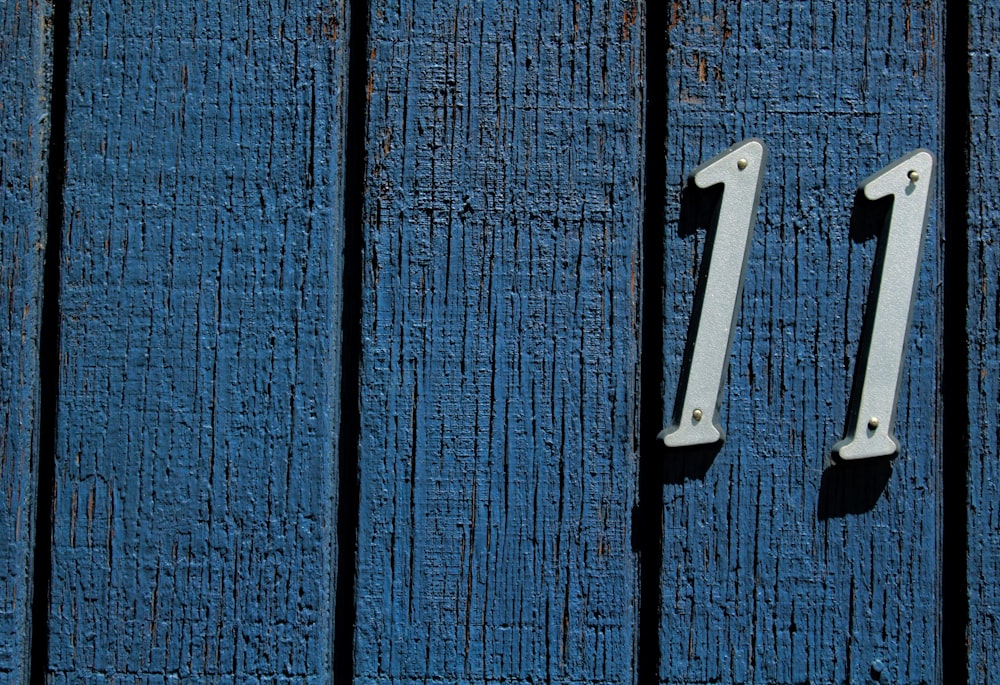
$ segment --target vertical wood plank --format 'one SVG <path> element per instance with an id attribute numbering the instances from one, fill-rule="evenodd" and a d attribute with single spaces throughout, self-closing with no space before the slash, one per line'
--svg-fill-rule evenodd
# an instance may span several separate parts
<path id="1" fill-rule="evenodd" d="M 766 140 L 770 153 L 722 410 L 729 438 L 721 450 L 686 456 L 664 451 L 664 558 L 661 589 L 661 679 L 663 683 L 939 682 L 940 413 L 939 394 L 939 192 L 932 206 L 896 424 L 902 447 L 898 458 L 823 469 L 831 446 L 842 434 L 876 245 L 866 234 L 879 226 L 868 205 L 853 206 L 857 183 L 913 148 L 925 146 L 940 154 L 943 77 L 942 3 L 766 2 L 719 3 L 693 0 L 672 3 L 668 25 L 664 349 L 668 416 L 680 368 L 705 231 L 694 202 L 682 221 L 679 194 L 685 175 L 699 163 L 750 135 Z"/>
<path id="2" fill-rule="evenodd" d="M 62 366 L 58 430 L 49 666 L 52 683 L 157 682 L 319 683 L 329 681 L 334 606 L 335 514 L 343 207 L 342 202 L 347 34 L 344 2 L 210 2 L 73 0 L 71 17 L 62 291 Z"/>
<path id="3" fill-rule="evenodd" d="M 1000 384 L 995 373 L 1000 365 L 1000 242 L 997 170 L 1000 166 L 1000 151 L 997 146 L 996 131 L 1000 121 L 1000 46 L 996 38 L 1000 29 L 1000 9 L 993 3 L 976 0 L 970 3 L 969 41 L 970 71 L 970 145 L 968 221 L 969 237 L 968 269 L 969 287 L 968 333 L 969 347 L 969 413 L 970 439 L 968 482 L 968 565 L 969 623 L 967 636 L 970 682 L 984 685 L 1000 682 L 1000 467 L 997 457 L 1000 452 Z"/>
<path id="4" fill-rule="evenodd" d="M 356 673 L 361 683 L 504 682 L 627 683 L 634 678 L 637 610 L 636 563 L 629 534 L 636 495 L 637 286 L 641 221 L 642 23 L 638 3 L 627 0 L 580 2 L 378 2 L 372 3 L 371 19 L 363 369 Z"/>
<path id="5" fill-rule="evenodd" d="M 52 9 L 47 2 L 5 2 L 0 8 L 0 292 L 4 314 L 0 319 L 0 679 L 4 682 L 27 682 L 28 667 L 37 468 L 39 380 L 38 358 L 43 256 L 46 237 L 47 148 L 49 138 L 48 111 L 51 71 L 51 55 L 45 23 Z"/>

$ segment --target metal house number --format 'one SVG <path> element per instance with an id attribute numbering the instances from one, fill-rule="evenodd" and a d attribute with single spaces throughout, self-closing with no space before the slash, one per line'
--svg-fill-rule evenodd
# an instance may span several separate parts
<path id="1" fill-rule="evenodd" d="M 924 233 L 928 217 L 929 194 L 934 158 L 928 150 L 920 149 L 900 158 L 862 183 L 864 195 L 872 201 L 892 195 L 893 203 L 890 218 L 880 242 L 881 258 L 876 260 L 871 311 L 866 313 L 866 335 L 862 336 L 849 408 L 845 438 L 833 445 L 832 452 L 841 459 L 852 460 L 891 455 L 898 450 L 899 445 L 892 432 L 918 273 Z"/>
<path id="2" fill-rule="evenodd" d="M 870 201 L 893 196 L 893 207 L 879 245 L 866 320 L 857 359 L 844 438 L 833 446 L 832 453 L 844 461 L 891 455 L 900 448 L 892 432 L 928 211 L 934 156 L 927 150 L 919 149 L 905 155 L 861 183 L 862 190 Z M 724 430 L 717 414 L 728 361 L 761 189 L 766 148 L 762 141 L 749 138 L 697 168 L 690 177 L 699 189 L 724 184 L 714 238 L 706 250 L 709 259 L 704 286 L 695 309 L 701 316 L 691 324 L 690 357 L 681 374 L 673 423 L 658 435 L 669 448 L 712 444 L 724 440 Z"/>
<path id="3" fill-rule="evenodd" d="M 718 405 L 728 362 L 759 198 L 766 155 L 765 145 L 759 139 L 751 139 L 738 144 L 707 162 L 694 171 L 691 177 L 695 185 L 703 189 L 724 183 L 724 188 L 714 238 L 705 249 L 710 256 L 704 289 L 701 295 L 700 319 L 692 325 L 691 334 L 694 338 L 689 365 L 682 372 L 679 386 L 684 394 L 672 423 L 659 436 L 668 447 L 676 447 L 712 444 L 724 439 L 724 430 L 718 417 Z"/>

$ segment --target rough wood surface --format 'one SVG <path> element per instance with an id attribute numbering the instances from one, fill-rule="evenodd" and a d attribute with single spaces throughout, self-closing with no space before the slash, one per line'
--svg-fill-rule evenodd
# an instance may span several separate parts
<path id="1" fill-rule="evenodd" d="M 642 134 L 642 25 L 637 2 L 618 0 L 543 3 L 526 1 L 371 3 L 365 291 L 363 323 L 361 498 L 358 562 L 356 671 L 359 683 L 474 682 L 628 683 L 635 674 L 637 606 L 636 559 L 630 544 L 631 514 L 636 498 L 636 381 Z"/>
<path id="2" fill-rule="evenodd" d="M 27 675 L 32 589 L 32 550 L 34 538 L 37 461 L 38 355 L 43 257 L 46 229 L 47 150 L 51 57 L 44 23 L 51 10 L 47 2 L 5 2 L 0 8 L 0 292 L 4 313 L 0 318 L 0 682 L 23 682 Z"/>
<path id="3" fill-rule="evenodd" d="M 969 351 L 969 408 L 970 440 L 968 482 L 968 563 L 969 627 L 967 632 L 970 682 L 985 685 L 1000 683 L 1000 460 L 1000 382 L 997 377 L 1000 360 L 1000 231 L 997 218 L 1000 214 L 1000 189 L 997 182 L 1000 157 L 997 141 L 997 129 L 1000 124 L 1000 47 L 996 38 L 1000 29 L 1000 8 L 988 1 L 970 2 L 970 158 L 968 181 L 970 192 L 968 209 L 969 247 L 968 259 L 969 297 L 968 329 Z"/>
<path id="4" fill-rule="evenodd" d="M 665 274 L 665 384 L 669 416 L 689 319 L 705 226 L 680 225 L 680 189 L 685 175 L 699 163 L 745 137 L 760 136 L 769 146 L 770 154 L 722 411 L 729 439 L 716 455 L 665 454 L 663 569 L 661 591 L 661 679 L 663 683 L 939 682 L 940 407 L 939 384 L 940 192 L 933 200 L 896 424 L 901 450 L 898 458 L 823 471 L 831 446 L 842 434 L 877 241 L 862 238 L 880 223 L 863 210 L 851 225 L 857 183 L 911 149 L 924 145 L 940 155 L 943 74 L 942 3 L 811 2 L 797 3 L 681 1 L 668 10 Z"/>
<path id="5" fill-rule="evenodd" d="M 342 2 L 211 2 L 73 0 L 70 35 L 62 304 L 62 367 L 58 433 L 49 668 L 53 683 L 144 682 L 326 683 L 332 654 L 333 591 L 342 233 L 342 171 L 346 68 L 345 8 Z"/>

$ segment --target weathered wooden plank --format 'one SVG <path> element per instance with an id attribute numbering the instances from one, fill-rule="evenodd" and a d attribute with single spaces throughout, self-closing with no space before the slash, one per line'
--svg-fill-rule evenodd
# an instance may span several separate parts
<path id="1" fill-rule="evenodd" d="M 26 683 L 28 663 L 37 468 L 39 379 L 38 359 L 43 257 L 46 235 L 47 148 L 49 139 L 48 108 L 51 73 L 51 52 L 45 23 L 52 10 L 46 2 L 7 2 L 0 6 L 0 289 L 5 315 L 0 317 L 0 681 Z"/>
<path id="2" fill-rule="evenodd" d="M 927 234 L 896 426 L 902 448 L 895 461 L 877 460 L 824 471 L 824 462 L 843 429 L 877 241 L 864 238 L 881 224 L 861 201 L 851 222 L 858 182 L 920 145 L 940 153 L 943 73 L 942 3 L 793 2 L 675 2 L 668 12 L 664 353 L 666 394 L 674 397 L 705 232 L 693 228 L 705 202 L 692 200 L 683 220 L 678 196 L 684 177 L 696 165 L 741 139 L 755 135 L 769 143 L 769 159 L 722 411 L 729 438 L 720 451 L 688 456 L 665 452 L 663 568 L 661 590 L 661 679 L 663 683 L 939 682 L 940 407 L 939 396 L 939 192 Z"/>
<path id="3" fill-rule="evenodd" d="M 49 668 L 54 683 L 217 681 L 253 683 L 327 682 L 331 663 L 340 327 L 346 50 L 344 2 L 210 2 L 79 0 L 71 4 L 62 297 L 62 363 L 58 432 Z"/>
<path id="4" fill-rule="evenodd" d="M 638 3 L 619 0 L 545 3 L 497 2 L 373 2 L 371 12 L 363 368 L 356 665 L 358 683 L 503 682 L 623 683 L 634 678 L 637 607 L 636 563 L 629 536 L 636 493 L 637 286 L 641 214 L 642 38 Z"/>
<path id="5" fill-rule="evenodd" d="M 969 409 L 970 440 L 968 481 L 968 563 L 969 623 L 967 635 L 970 682 L 984 685 L 1000 682 L 1000 462 L 1000 385 L 996 373 L 1000 363 L 1000 239 L 997 170 L 1000 165 L 1000 150 L 997 146 L 996 130 L 1000 122 L 1000 44 L 996 41 L 1000 27 L 1000 8 L 993 3 L 976 0 L 970 3 L 969 40 L 970 118 L 968 227 L 969 231 L 968 273 Z"/>

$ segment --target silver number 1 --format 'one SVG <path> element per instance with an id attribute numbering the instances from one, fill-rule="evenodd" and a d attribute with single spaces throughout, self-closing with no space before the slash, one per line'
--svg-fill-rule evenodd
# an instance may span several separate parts
<path id="1" fill-rule="evenodd" d="M 844 438 L 833 446 L 832 452 L 842 460 L 852 460 L 891 455 L 900 448 L 892 432 L 923 241 L 927 218 L 934 158 L 928 150 L 918 149 L 900 158 L 862 183 L 863 192 L 868 199 L 875 200 L 889 196 L 894 197 L 891 213 L 884 235 L 880 237 L 880 257 L 876 261 L 873 294 L 869 299 L 870 312 L 866 312 L 866 335 L 862 335 Z"/>
<path id="2" fill-rule="evenodd" d="M 684 393 L 671 425 L 658 435 L 668 447 L 676 447 L 711 444 L 724 440 L 724 430 L 718 418 L 718 405 L 728 362 L 762 182 L 766 150 L 762 140 L 749 139 L 734 146 L 697 168 L 692 175 L 694 184 L 703 189 L 724 183 L 724 188 L 714 237 L 702 256 L 709 259 L 698 321 L 693 322 L 690 335 L 694 336 L 688 365 L 682 371 L 678 394 Z"/>

